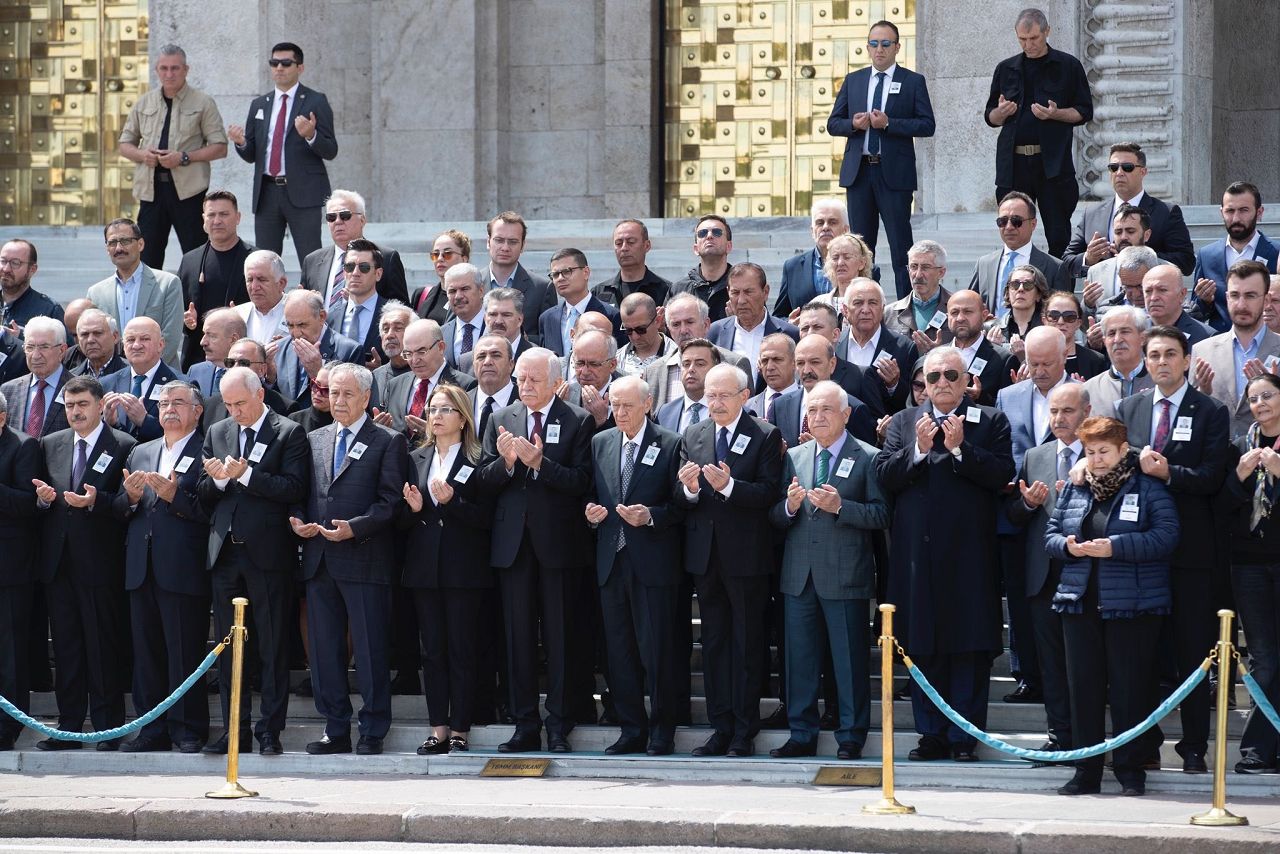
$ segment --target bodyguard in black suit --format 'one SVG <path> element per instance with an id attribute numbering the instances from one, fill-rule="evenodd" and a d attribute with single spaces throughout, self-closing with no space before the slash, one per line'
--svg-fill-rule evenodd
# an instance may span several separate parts
<path id="1" fill-rule="evenodd" d="M 321 293 L 331 317 L 335 312 L 338 301 L 345 298 L 343 291 L 346 284 L 347 273 L 343 267 L 343 262 L 350 260 L 351 242 L 364 239 L 364 229 L 367 224 L 366 205 L 363 196 L 353 191 L 340 189 L 334 191 L 325 202 L 324 216 L 334 246 L 317 249 L 302 259 L 300 287 Z M 382 274 L 376 285 L 377 294 L 384 299 L 394 299 L 407 304 L 409 296 L 403 262 L 397 250 L 383 246 L 377 246 L 382 256 Z"/>
<path id="2" fill-rule="evenodd" d="M 678 473 L 682 486 L 677 492 L 677 500 L 689 508 L 685 534 L 685 570 L 693 575 L 701 616 L 708 719 L 714 728 L 713 736 L 692 752 L 696 756 L 751 756 L 754 752 L 754 737 L 759 728 L 759 705 L 762 680 L 761 631 L 773 564 L 773 541 L 767 514 L 775 500 L 782 466 L 782 440 L 779 430 L 742 409 L 751 393 L 745 373 L 732 366 L 718 364 L 706 373 L 705 394 L 710 417 L 687 428 L 684 440 L 685 459 Z"/>
<path id="3" fill-rule="evenodd" d="M 40 580 L 45 584 L 57 668 L 55 689 L 59 712 L 58 729 L 80 732 L 87 710 L 96 731 L 124 724 L 123 679 L 127 632 L 123 587 L 124 529 L 113 516 L 111 504 L 121 487 L 123 465 L 134 444 L 132 437 L 110 428 L 102 421 L 103 393 L 98 381 L 80 376 L 64 385 L 63 395 L 70 428 L 41 439 L 41 474 L 35 483 L 38 506 L 42 510 L 39 561 Z M 56 750 L 80 743 L 46 739 L 36 744 L 41 750 Z M 115 750 L 119 740 L 98 742 L 98 750 Z"/>
<path id="4" fill-rule="evenodd" d="M 407 448 L 404 436 L 376 424 L 367 414 L 373 375 L 361 365 L 339 364 L 329 370 L 330 408 L 335 422 L 308 435 L 312 481 L 305 517 L 289 517 L 293 532 L 304 539 L 301 577 L 305 583 L 312 680 L 317 710 L 327 719 L 323 738 L 306 746 L 309 754 L 327 754 L 351 752 L 350 726 L 352 713 L 347 680 L 347 630 L 354 646 L 356 675 L 364 705 L 359 714 L 359 755 L 379 754 L 391 721 L 391 693 L 388 655 L 391 575 L 396 564 L 392 524 L 407 472 Z"/>
<path id="5" fill-rule="evenodd" d="M 1199 665 L 1216 636 L 1214 571 L 1217 567 L 1219 538 L 1215 523 L 1213 499 L 1225 479 L 1230 455 L 1230 414 L 1220 402 L 1192 388 L 1185 378 L 1190 364 L 1190 348 L 1186 337 L 1176 328 L 1156 326 L 1144 336 L 1145 365 L 1156 386 L 1119 401 L 1116 414 L 1128 428 L 1130 446 L 1141 447 L 1140 463 L 1143 473 L 1165 481 L 1177 507 L 1180 531 L 1177 549 L 1172 553 L 1170 574 L 1174 609 L 1167 624 L 1179 681 Z M 1208 685 L 1202 682 L 1181 705 L 1183 736 L 1175 748 L 1184 761 L 1184 772 L 1206 772 L 1210 702 Z"/>
<path id="6" fill-rule="evenodd" d="M 555 397 L 554 389 L 561 376 L 558 356 L 543 348 L 534 348 L 522 355 L 515 369 L 520 401 L 494 413 L 486 428 L 481 476 L 484 483 L 498 492 L 491 543 L 491 563 L 497 571 L 507 633 L 507 655 L 510 671 L 510 708 L 517 721 L 514 736 L 498 748 L 505 753 L 539 749 L 542 721 L 538 711 L 538 618 L 541 605 L 541 635 L 546 656 L 548 685 L 546 704 L 549 751 L 571 752 L 567 736 L 575 724 L 566 704 L 569 686 L 577 674 L 569 672 L 574 652 L 567 648 L 566 638 L 573 615 L 566 609 L 590 560 L 590 545 L 581 503 L 591 484 L 590 442 L 595 429 L 590 414 Z"/>
<path id="7" fill-rule="evenodd" d="M 220 637 L 228 633 L 233 616 L 231 599 L 246 595 L 261 664 L 262 699 L 256 732 L 262 755 L 278 755 L 283 751 L 278 737 L 285 725 L 288 697 L 288 634 L 292 613 L 293 576 L 297 568 L 297 545 L 289 525 L 289 517 L 300 515 L 310 487 L 310 452 L 304 430 L 296 423 L 266 408 L 260 378 L 247 368 L 230 369 L 221 382 L 222 399 L 231 417 L 212 426 L 205 437 L 199 495 L 211 519 L 206 564 L 211 572 L 215 634 Z M 229 659 L 220 659 L 221 702 L 225 726 L 229 713 L 231 672 Z M 243 691 L 240 722 L 247 736 L 249 728 L 249 693 Z M 227 733 L 203 749 L 209 753 L 225 753 L 227 746 Z"/>
<path id="8" fill-rule="evenodd" d="M 204 436 L 199 431 L 202 409 L 200 392 L 192 386 L 174 383 L 162 387 L 158 410 L 163 437 L 135 446 L 125 464 L 126 476 L 112 506 L 117 518 L 126 523 L 125 588 L 128 592 L 133 644 L 133 702 L 137 713 L 148 711 L 174 691 L 201 662 L 207 650 L 210 597 L 208 576 L 204 564 L 209 519 L 197 496 Z M 168 712 L 142 729 L 136 738 L 120 746 L 124 752 L 168 751 L 175 743 L 183 753 L 197 753 L 208 739 L 208 698 L 194 689 L 182 697 Z"/>
<path id="9" fill-rule="evenodd" d="M 0 695 L 10 699 L 19 709 L 29 712 L 29 641 L 31 609 L 35 578 L 35 549 L 37 538 L 32 535 L 32 525 L 36 515 L 36 499 L 33 481 L 39 474 L 40 451 L 37 439 L 27 436 L 8 426 L 4 396 L 0 393 L 0 551 L 5 557 L 0 564 L 0 619 L 7 628 L 0 636 Z M 6 715 L 0 726 L 0 751 L 11 749 L 23 727 Z"/>
<path id="10" fill-rule="evenodd" d="M 647 420 L 651 399 L 647 384 L 638 377 L 622 377 L 611 384 L 609 397 L 618 426 L 599 433 L 592 439 L 594 487 L 586 507 L 586 519 L 596 530 L 595 576 L 598 583 L 608 657 L 609 687 L 622 735 L 604 751 L 612 755 L 645 752 L 653 756 L 673 753 L 680 671 L 676 656 L 689 654 L 689 649 L 677 649 L 675 625 L 680 584 L 683 507 L 674 498 L 682 458 L 680 436 Z M 650 697 L 650 712 L 646 716 L 644 694 Z"/>

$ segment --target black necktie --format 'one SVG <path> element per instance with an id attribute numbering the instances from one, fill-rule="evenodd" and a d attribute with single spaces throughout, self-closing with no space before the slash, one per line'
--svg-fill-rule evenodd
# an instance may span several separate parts
<path id="1" fill-rule="evenodd" d="M 483 405 L 480 414 L 478 434 L 481 439 L 485 434 L 487 423 L 492 413 L 494 407 L 495 401 L 492 396 L 488 396 Z"/>
<path id="2" fill-rule="evenodd" d="M 716 447 L 715 445 L 717 463 L 723 462 L 727 459 L 729 452 L 728 433 L 726 427 L 720 427 L 717 433 Z"/>
<path id="3" fill-rule="evenodd" d="M 255 431 L 251 428 L 243 428 L 244 443 L 242 457 L 247 460 L 250 458 L 250 454 L 254 444 L 255 438 Z"/>

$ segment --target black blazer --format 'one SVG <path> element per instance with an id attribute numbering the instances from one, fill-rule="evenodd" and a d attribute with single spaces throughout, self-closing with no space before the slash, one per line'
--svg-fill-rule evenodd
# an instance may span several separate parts
<path id="1" fill-rule="evenodd" d="M 201 423 L 201 432 L 207 434 L 213 425 L 229 417 L 226 407 L 220 394 L 215 394 L 205 399 Z M 278 391 L 264 386 L 264 402 L 269 409 L 282 415 L 288 414 L 293 407 L 293 403 L 282 396 Z"/>
<path id="2" fill-rule="evenodd" d="M 167 592 L 208 597 L 210 593 L 209 578 L 204 570 L 209 518 L 198 499 L 198 487 L 202 465 L 203 436 L 198 430 L 187 440 L 175 464 L 178 484 L 172 503 L 160 499 L 150 487 L 146 487 L 136 508 L 131 510 L 127 493 L 122 486 L 112 503 L 116 518 L 127 523 L 125 559 L 125 590 L 135 590 L 145 582 L 150 567 L 157 585 Z M 125 465 L 129 471 L 157 472 L 164 449 L 164 437 L 134 446 Z"/>
<path id="3" fill-rule="evenodd" d="M 562 302 L 545 311 L 539 319 L 539 328 L 541 336 L 541 345 L 564 358 L 568 342 L 562 340 L 562 324 L 566 310 L 566 304 Z M 618 309 L 602 301 L 592 293 L 587 304 L 586 311 L 600 313 L 608 317 L 612 324 L 614 337 L 621 347 L 626 342 L 620 333 L 621 321 Z"/>
<path id="4" fill-rule="evenodd" d="M 546 278 L 529 273 L 522 265 L 518 263 L 511 283 L 512 287 L 523 294 L 523 315 L 524 319 L 522 327 L 526 336 L 536 345 L 542 345 L 538 321 L 544 312 L 557 306 L 557 293 Z"/>
<path id="5" fill-rule="evenodd" d="M 398 251 L 378 244 L 383 256 L 383 274 L 376 286 L 376 292 L 383 299 L 395 299 L 409 305 L 409 299 L 404 265 Z M 329 272 L 335 255 L 333 245 L 310 252 L 302 262 L 300 287 L 319 292 L 323 297 L 327 292 L 330 280 Z M 378 327 L 376 315 L 372 328 Z M 330 312 L 330 319 L 336 312 L 336 308 Z M 379 312 L 383 301 L 379 300 L 378 307 Z"/>
<path id="6" fill-rule="evenodd" d="M 727 499 L 713 489 L 703 475 L 699 477 L 698 501 L 687 502 L 682 484 L 675 489 L 676 500 L 688 509 L 684 550 L 686 571 L 699 576 L 707 573 L 714 548 L 722 570 L 729 576 L 768 575 L 774 567 L 774 542 L 767 512 L 776 501 L 782 469 L 782 435 L 777 428 L 743 410 L 734 433 L 729 438 L 730 452 L 727 460 L 735 486 Z M 712 419 L 707 418 L 687 428 L 684 437 L 684 459 L 702 465 L 715 463 L 715 435 L 718 428 Z M 749 441 L 741 453 L 733 453 L 732 448 L 740 436 Z"/>
<path id="7" fill-rule="evenodd" d="M 1191 439 L 1183 441 L 1174 440 L 1173 431 L 1163 453 L 1169 463 L 1170 477 L 1168 487 L 1177 507 L 1180 525 L 1179 542 L 1170 562 L 1173 566 L 1191 569 L 1212 570 L 1215 565 L 1218 536 L 1214 523 L 1213 502 L 1226 477 L 1230 456 L 1230 415 L 1224 405 L 1189 386 L 1180 407 L 1171 414 L 1171 427 L 1176 429 L 1180 417 L 1191 417 Z M 1146 389 L 1117 403 L 1117 417 L 1123 420 L 1129 432 L 1129 444 L 1139 450 L 1149 444 L 1153 427 L 1153 405 L 1154 389 Z"/>
<path id="8" fill-rule="evenodd" d="M 0 552 L 4 557 L 0 562 L 0 586 L 26 584 L 35 580 L 34 563 L 37 538 L 32 534 L 33 520 L 37 516 L 35 489 L 32 480 L 40 476 L 40 451 L 38 440 L 7 426 L 0 428 Z"/>
<path id="9" fill-rule="evenodd" d="M 645 426 L 641 446 L 637 449 L 632 476 L 626 494 L 621 489 L 621 471 L 624 436 L 620 429 L 612 428 L 596 434 L 592 440 L 592 456 L 594 464 L 593 491 L 589 500 L 606 508 L 610 514 L 596 528 L 596 576 L 601 587 L 607 582 L 616 559 L 619 529 L 625 530 L 627 548 L 638 581 L 646 586 L 677 585 L 682 575 L 681 555 L 684 504 L 675 501 L 675 491 L 681 488 L 677 473 L 682 462 L 681 436 L 649 421 Z M 619 504 L 642 504 L 648 507 L 653 522 L 651 526 L 634 527 L 624 522 L 614 509 Z M 656 449 L 656 457 L 652 456 L 651 448 Z"/>
<path id="10" fill-rule="evenodd" d="M 117 421 L 117 428 L 135 437 L 138 442 L 145 442 L 163 436 L 163 429 L 158 420 L 158 391 L 167 383 L 173 380 L 186 378 L 164 362 L 160 362 L 149 386 L 142 389 L 142 397 L 146 415 L 141 425 L 135 425 L 120 409 Z M 132 384 L 132 367 L 127 366 L 112 374 L 102 377 L 101 384 L 104 392 L 130 392 Z"/>
<path id="11" fill-rule="evenodd" d="M 385 389 L 380 392 L 382 410 L 390 413 L 392 417 L 392 428 L 398 432 L 405 433 L 407 429 L 405 419 L 410 399 L 410 391 L 417 382 L 417 376 L 411 371 L 406 371 L 387 382 Z M 452 369 L 446 364 L 442 371 L 437 385 L 450 384 L 458 386 L 465 390 L 469 390 L 477 385 L 475 378 L 469 375 Z M 430 390 L 434 393 L 435 387 Z"/>
<path id="12" fill-rule="evenodd" d="M 800 442 L 799 437 L 805 414 L 801 410 L 804 392 L 801 386 L 774 400 L 771 423 L 778 428 L 787 447 L 796 447 Z M 848 395 L 848 401 L 851 411 L 846 427 L 848 433 L 870 444 L 875 445 L 877 419 L 864 403 L 852 395 Z"/>
<path id="13" fill-rule="evenodd" d="M 429 493 L 428 480 L 435 450 L 434 446 L 423 446 L 410 453 L 409 481 L 415 484 L 423 496 L 423 508 L 414 514 L 402 500 L 397 508 L 397 526 L 406 531 L 401 583 L 404 587 L 433 589 L 450 588 L 493 588 L 495 581 L 489 558 L 495 501 L 481 483 L 479 461 L 468 460 L 460 449 L 444 480 L 455 490 L 452 500 L 442 505 L 434 504 Z"/>
<path id="14" fill-rule="evenodd" d="M 388 356 L 382 348 L 378 319 L 388 297 L 383 296 L 379 291 L 373 310 L 373 315 L 364 339 L 360 343 L 359 364 L 364 364 L 371 350 L 375 350 L 380 360 L 384 363 L 388 361 Z M 343 299 L 336 302 L 328 313 L 326 319 L 326 324 L 336 333 L 342 332 L 342 326 L 345 320 L 347 308 L 347 300 Z"/>
<path id="15" fill-rule="evenodd" d="M 1170 205 L 1145 192 L 1138 206 L 1149 214 L 1151 221 L 1151 236 L 1146 245 L 1164 259 L 1176 265 L 1184 275 L 1191 275 L 1195 265 L 1195 249 L 1179 205 Z M 1061 259 L 1072 277 L 1084 277 L 1087 272 L 1084 257 L 1087 247 L 1095 232 L 1112 241 L 1112 216 L 1114 195 L 1085 208 L 1082 218 L 1073 231 L 1072 238 Z"/>
<path id="16" fill-rule="evenodd" d="M 26 397 L 30 388 L 31 374 L 27 373 L 0 386 L 0 391 L 6 399 L 7 425 L 21 432 L 25 426 L 25 417 Z M 49 403 L 42 432 L 42 437 L 68 428 L 64 407 L 61 401 L 63 385 L 74 375 L 64 367 L 54 391 L 54 400 Z"/>
<path id="17" fill-rule="evenodd" d="M 839 356 L 837 350 L 836 366 L 830 379 L 838 384 L 851 396 L 863 403 L 870 412 L 873 419 L 877 420 L 887 412 L 886 399 L 888 393 L 874 369 L 861 367 L 850 362 Z"/>
<path id="18" fill-rule="evenodd" d="M 212 569 L 228 539 L 233 536 L 247 545 L 246 551 L 254 566 L 264 572 L 293 573 L 297 565 L 297 542 L 288 523 L 289 516 L 301 516 L 310 486 L 310 452 L 305 432 L 300 425 L 269 409 L 254 445 L 267 445 L 260 461 L 250 464 L 253 471 L 247 486 L 236 480 L 231 481 L 221 490 L 202 468 L 199 484 L 200 499 L 211 520 L 206 559 L 208 568 Z M 205 458 L 240 458 L 239 426 L 234 419 L 226 419 L 212 426 L 206 435 L 202 452 Z"/>
<path id="19" fill-rule="evenodd" d="M 324 94 L 299 83 L 293 103 L 289 104 L 283 152 L 288 181 L 285 189 L 290 203 L 296 207 L 318 207 L 324 204 L 332 190 L 324 161 L 334 159 L 338 152 L 332 108 Z M 278 94 L 274 88 L 270 93 L 254 98 L 250 105 L 245 125 L 245 145 L 233 147 L 242 160 L 254 164 L 253 189 L 253 211 L 258 209 L 262 181 L 269 159 L 268 128 L 271 122 L 273 103 Z M 309 145 L 293 127 L 296 116 L 312 113 L 316 116 L 315 141 Z"/>
<path id="20" fill-rule="evenodd" d="M 341 426 L 337 421 L 308 434 L 312 473 L 312 486 L 304 521 L 332 528 L 332 520 L 347 520 L 355 536 L 343 542 L 332 542 L 319 535 L 303 541 L 302 578 L 307 581 L 315 576 L 323 562 L 330 575 L 337 580 L 390 585 L 396 558 L 392 524 L 396 507 L 402 500 L 402 489 L 409 468 L 405 437 L 375 423 L 367 417 L 359 432 L 350 439 L 345 461 L 335 477 L 333 471 L 336 443 Z"/>
<path id="21" fill-rule="evenodd" d="M 29 373 L 22 342 L 5 328 L 0 328 L 0 385 Z"/>
<path id="22" fill-rule="evenodd" d="M 210 310 L 231 304 L 241 305 L 249 301 L 245 283 L 243 261 L 255 248 L 242 239 L 225 254 L 216 252 L 207 241 L 182 255 L 177 273 L 183 292 L 183 308 L 194 302 L 198 313 L 196 329 L 183 328 L 182 366 L 185 369 L 205 358 L 200 342 L 203 335 L 203 318 Z M 218 281 L 211 281 L 215 275 Z"/>
<path id="23" fill-rule="evenodd" d="M 558 442 L 544 441 L 541 468 L 535 474 L 518 459 L 511 474 L 496 448 L 499 426 L 516 436 L 528 438 L 528 408 L 518 400 L 491 415 L 484 436 L 481 474 L 483 482 L 498 493 L 492 531 L 491 562 L 495 568 L 511 567 L 527 531 L 536 561 L 550 568 L 569 569 L 590 565 L 590 543 L 583 513 L 583 500 L 591 486 L 591 439 L 595 432 L 594 419 L 585 411 L 556 398 L 552 403 L 543 427 L 549 438 L 552 425 L 559 425 Z"/>
<path id="24" fill-rule="evenodd" d="M 442 287 L 439 283 L 416 288 L 413 293 L 409 304 L 420 318 L 431 319 L 442 325 L 444 324 L 448 315 L 448 304 Z"/>
<path id="25" fill-rule="evenodd" d="M 41 472 L 39 478 L 57 490 L 58 494 L 49 508 L 42 510 L 40 562 L 40 581 L 47 583 L 52 581 L 65 554 L 70 566 L 71 582 L 77 586 L 120 587 L 123 583 L 124 528 L 113 515 L 112 503 L 121 486 L 123 465 L 136 442 L 130 435 L 105 426 L 89 452 L 83 482 L 71 483 L 76 433 L 68 428 L 40 439 Z M 93 485 L 98 493 L 92 508 L 82 509 L 70 507 L 62 496 L 65 490 L 83 494 L 85 485 Z"/>
<path id="26" fill-rule="evenodd" d="M 899 367 L 900 377 L 891 395 L 877 372 L 873 370 L 866 371 L 866 379 L 878 388 L 887 413 L 892 414 L 907 406 L 912 370 L 919 357 L 918 349 L 910 337 L 891 330 L 882 322 L 879 337 L 873 359 L 878 358 L 882 352 L 894 358 Z M 837 355 L 843 359 L 843 354 L 847 354 L 850 334 L 847 327 L 841 334 L 837 344 Z"/>
<path id="27" fill-rule="evenodd" d="M 999 390 L 1014 383 L 1010 373 L 1017 370 L 1019 366 L 1017 358 L 1003 346 L 994 345 L 984 337 L 976 352 L 970 367 L 975 368 L 981 365 L 981 371 L 970 370 L 971 374 L 975 373 L 981 385 L 981 392 L 975 402 L 984 406 L 994 406 Z M 903 370 L 904 378 L 908 372 Z M 905 380 L 909 386 L 909 377 Z"/>

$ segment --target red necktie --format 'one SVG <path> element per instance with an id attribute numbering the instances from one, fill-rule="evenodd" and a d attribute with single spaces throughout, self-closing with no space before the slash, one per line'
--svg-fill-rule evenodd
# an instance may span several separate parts
<path id="1" fill-rule="evenodd" d="M 408 414 L 418 418 L 422 418 L 428 398 L 428 392 L 429 380 L 420 380 L 411 402 Z"/>
<path id="2" fill-rule="evenodd" d="M 803 434 L 809 432 L 807 413 L 801 417 L 802 419 L 800 431 Z"/>
<path id="3" fill-rule="evenodd" d="M 280 173 L 282 165 L 282 149 L 286 126 L 286 120 L 288 112 L 288 94 L 282 94 L 280 107 L 274 129 L 269 156 L 268 169 L 268 174 L 274 176 Z"/>
<path id="4" fill-rule="evenodd" d="M 535 411 L 531 414 L 534 420 L 534 436 L 539 437 L 543 436 L 543 414 L 539 411 Z"/>
<path id="5" fill-rule="evenodd" d="M 35 394 L 28 413 L 26 428 L 26 434 L 37 439 L 41 437 L 45 420 L 46 401 L 45 396 L 45 380 L 37 380 Z"/>
<path id="6" fill-rule="evenodd" d="M 1158 420 L 1155 435 L 1152 444 L 1153 449 L 1158 453 L 1162 453 L 1168 441 L 1171 430 L 1170 419 L 1171 401 L 1163 398 L 1160 402 L 1162 408 Z"/>

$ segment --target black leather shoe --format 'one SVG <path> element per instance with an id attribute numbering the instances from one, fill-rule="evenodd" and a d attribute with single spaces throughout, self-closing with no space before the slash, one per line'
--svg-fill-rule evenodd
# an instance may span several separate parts
<path id="1" fill-rule="evenodd" d="M 0 733 L 0 751 L 10 751 L 14 749 L 16 740 L 14 735 L 6 733 Z"/>
<path id="2" fill-rule="evenodd" d="M 625 737 L 620 738 L 612 744 L 604 749 L 604 753 L 608 755 L 621 755 L 645 753 L 647 749 L 646 741 L 644 737 L 640 736 L 634 737 Z"/>
<path id="3" fill-rule="evenodd" d="M 352 743 L 349 735 L 333 737 L 325 733 L 320 740 L 308 743 L 305 748 L 307 753 L 311 755 L 328 755 L 352 752 Z M 263 736 L 263 750 L 265 751 L 267 736 Z"/>
<path id="4" fill-rule="evenodd" d="M 1255 756 L 1249 756 L 1240 760 L 1234 767 L 1235 773 L 1249 774 L 1276 773 L 1278 769 L 1276 763 L 1268 763 L 1264 760 Z"/>
<path id="5" fill-rule="evenodd" d="M 952 759 L 956 762 L 977 762 L 978 758 L 973 750 L 965 748 L 954 748 L 952 751 Z"/>
<path id="6" fill-rule="evenodd" d="M 946 744 L 931 738 L 924 738 L 919 741 L 918 746 L 909 752 L 908 757 L 909 761 L 935 761 L 950 758 L 950 749 Z"/>
<path id="7" fill-rule="evenodd" d="M 208 755 L 227 755 L 229 744 L 228 734 L 224 732 L 218 739 L 204 746 L 201 752 Z M 246 732 L 240 735 L 238 753 L 244 753 L 251 752 L 251 747 L 253 740 L 250 733 Z"/>
<path id="8" fill-rule="evenodd" d="M 195 738 L 183 739 L 179 742 L 178 747 L 179 752 L 183 754 L 196 754 L 200 753 L 204 744 L 202 740 Z"/>
<path id="9" fill-rule="evenodd" d="M 716 757 L 726 755 L 729 745 L 730 740 L 728 736 L 720 733 L 713 733 L 703 744 L 695 748 L 691 751 L 691 755 L 695 757 Z"/>
<path id="10" fill-rule="evenodd" d="M 454 753 L 467 752 L 469 748 L 468 738 L 464 736 L 455 734 L 450 737 L 448 741 L 448 753 Z"/>
<path id="11" fill-rule="evenodd" d="M 38 741 L 35 745 L 38 750 L 45 751 L 55 751 L 79 749 L 83 748 L 83 743 L 78 741 L 71 741 L 48 738 Z"/>
<path id="12" fill-rule="evenodd" d="M 120 738 L 110 739 L 95 743 L 95 750 L 99 752 L 114 752 L 118 750 L 120 745 Z"/>
<path id="13" fill-rule="evenodd" d="M 753 740 L 749 738 L 734 738 L 729 745 L 726 754 L 729 757 L 742 758 L 753 756 L 755 753 Z"/>
<path id="14" fill-rule="evenodd" d="M 674 744 L 670 741 L 666 741 L 660 742 L 651 740 L 645 752 L 649 756 L 665 756 L 674 754 Z"/>
<path id="15" fill-rule="evenodd" d="M 283 754 L 283 748 L 277 733 L 266 733 L 258 736 L 259 746 L 259 754 L 262 756 L 278 756 Z M 347 742 L 347 752 L 350 752 L 350 742 L 348 737 Z"/>
<path id="16" fill-rule="evenodd" d="M 539 732 L 523 733 L 518 732 L 509 740 L 498 745 L 498 753 L 514 753 L 536 751 L 541 750 L 541 736 Z"/>
<path id="17" fill-rule="evenodd" d="M 1145 782 L 1132 781 L 1127 783 L 1122 784 L 1121 796 L 1128 797 L 1139 797 L 1145 795 Z"/>
<path id="18" fill-rule="evenodd" d="M 839 745 L 836 756 L 837 760 L 854 760 L 861 759 L 863 749 L 862 745 L 851 742 L 847 742 Z"/>
<path id="19" fill-rule="evenodd" d="M 428 755 L 443 755 L 449 752 L 449 741 L 440 739 L 435 736 L 430 736 L 416 750 L 417 755 L 427 756 Z"/>
<path id="20" fill-rule="evenodd" d="M 383 751 L 383 738 L 365 735 L 359 737 L 356 747 L 356 755 L 380 755 Z"/>
<path id="21" fill-rule="evenodd" d="M 1039 689 L 1029 686 L 1026 682 L 1020 681 L 1014 691 L 1003 696 L 1004 703 L 1023 704 L 1034 704 L 1043 703 L 1043 694 Z"/>
<path id="22" fill-rule="evenodd" d="M 788 758 L 811 757 L 816 755 L 816 742 L 804 743 L 789 738 L 784 744 L 769 751 L 769 756 L 773 758 Z"/>
<path id="23" fill-rule="evenodd" d="M 832 731 L 836 729 L 838 724 L 838 719 L 834 705 L 831 708 L 824 712 L 819 721 L 819 729 L 825 731 Z"/>
<path id="24" fill-rule="evenodd" d="M 171 739 L 167 736 L 139 736 L 133 740 L 120 744 L 119 748 L 121 752 L 131 753 L 148 752 L 169 752 L 172 748 Z"/>
<path id="25" fill-rule="evenodd" d="M 1071 796 L 1101 793 L 1100 780 L 1095 780 L 1078 770 L 1071 780 L 1057 790 L 1059 795 Z"/>
<path id="26" fill-rule="evenodd" d="M 785 704 L 780 704 L 772 713 L 760 721 L 760 728 L 768 730 L 784 730 L 789 729 L 789 722 Z"/>
<path id="27" fill-rule="evenodd" d="M 1208 773 L 1208 770 L 1204 755 L 1205 754 L 1194 751 L 1188 751 L 1185 753 L 1181 754 L 1183 759 L 1183 772 L 1190 774 L 1201 774 Z"/>
<path id="28" fill-rule="evenodd" d="M 549 752 L 565 754 L 573 752 L 571 746 L 567 738 L 562 735 L 555 735 L 548 733 L 547 738 L 547 748 Z"/>

